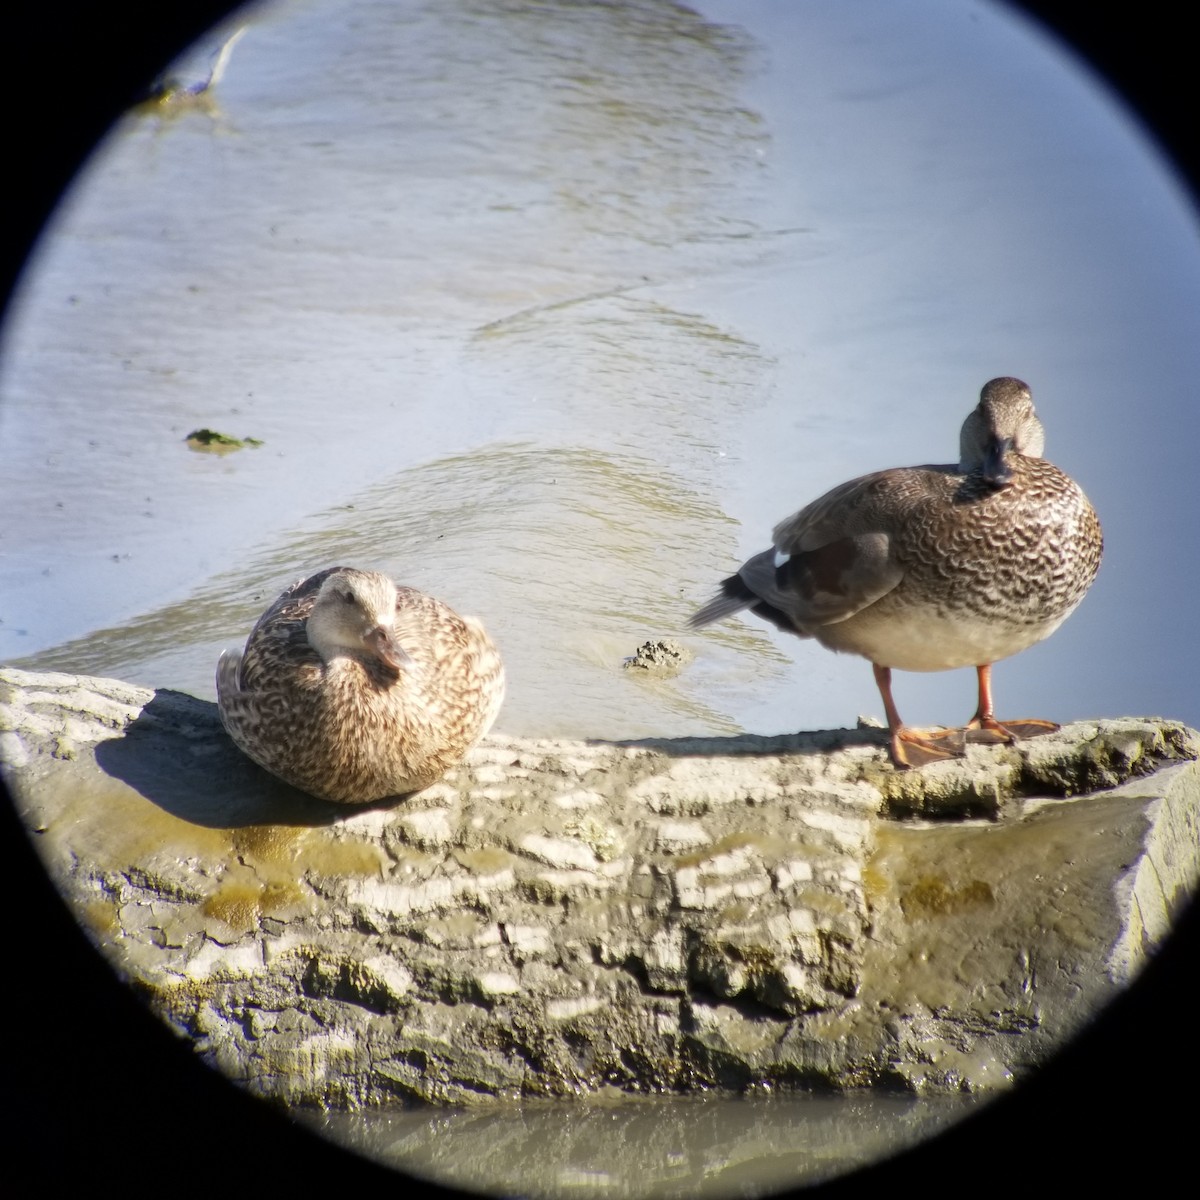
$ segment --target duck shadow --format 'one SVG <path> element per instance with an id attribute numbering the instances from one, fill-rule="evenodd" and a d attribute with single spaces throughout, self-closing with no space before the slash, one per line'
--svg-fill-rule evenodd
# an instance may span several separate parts
<path id="1" fill-rule="evenodd" d="M 889 739 L 888 731 L 884 728 L 860 727 L 806 731 L 775 735 L 742 734 L 721 736 L 653 737 L 617 740 L 590 739 L 587 744 L 612 746 L 624 749 L 645 749 L 673 757 L 717 758 L 722 757 L 811 756 L 831 754 L 849 748 L 866 747 L 878 749 L 886 756 Z"/>
<path id="2" fill-rule="evenodd" d="M 95 746 L 96 764 L 109 776 L 125 784 L 165 812 L 197 826 L 225 829 L 264 825 L 325 827 L 367 812 L 393 809 L 408 798 L 399 795 L 363 805 L 342 805 L 320 800 L 285 783 L 254 763 L 235 746 L 221 724 L 216 703 L 168 689 L 160 689 L 122 734 Z M 716 758 L 740 756 L 823 755 L 852 747 L 873 747 L 886 757 L 887 731 L 879 728 L 806 731 L 772 736 L 656 737 L 617 740 L 588 738 L 587 745 L 649 750 L 673 757 Z"/>
<path id="3" fill-rule="evenodd" d="M 198 826 L 226 829 L 260 825 L 327 826 L 363 812 L 394 807 L 404 797 L 391 797 L 375 803 L 349 806 L 323 801 L 286 784 L 250 760 L 235 746 L 221 724 L 216 703 L 167 689 L 160 689 L 120 736 L 101 742 L 95 748 L 95 760 L 102 771 L 132 788 L 163 811 Z"/>
<path id="4" fill-rule="evenodd" d="M 607 741 L 592 739 L 586 744 L 650 750 L 673 757 L 794 757 L 827 755 L 854 748 L 869 748 L 877 751 L 882 764 L 903 772 L 890 761 L 890 733 L 885 727 L 865 725 L 854 728 L 815 730 L 768 736 L 746 734 L 706 737 L 645 738 Z M 950 753 L 947 758 L 913 763 L 919 769 L 936 768 L 968 759 L 970 747 L 995 748 L 1007 743 L 1007 739 L 990 730 L 935 726 L 929 731 L 943 740 L 940 744 Z M 1039 721 L 1017 720 L 1004 723 L 1015 736 L 1015 746 L 1059 732 L 1060 726 Z"/>

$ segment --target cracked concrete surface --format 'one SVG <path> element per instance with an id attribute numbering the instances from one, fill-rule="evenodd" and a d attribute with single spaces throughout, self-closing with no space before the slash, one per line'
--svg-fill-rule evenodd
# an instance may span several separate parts
<path id="1" fill-rule="evenodd" d="M 878 730 L 613 743 L 489 738 L 449 777 L 407 800 L 350 811 L 290 790 L 239 755 L 220 728 L 214 704 L 104 679 L 0 670 L 0 748 L 8 781 L 49 872 L 100 949 L 163 1018 L 231 1079 L 279 1101 L 351 1108 L 402 1097 L 442 1103 L 578 1094 L 885 1084 L 923 1093 L 998 1088 L 1044 1059 L 1138 972 L 1200 876 L 1200 736 L 1175 723 L 1138 718 L 1078 724 L 1015 748 L 973 746 L 966 760 L 900 775 L 889 767 Z"/>

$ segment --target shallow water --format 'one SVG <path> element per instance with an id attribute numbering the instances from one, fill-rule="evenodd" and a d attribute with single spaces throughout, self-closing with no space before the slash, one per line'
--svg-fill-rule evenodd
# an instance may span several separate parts
<path id="1" fill-rule="evenodd" d="M 294 578 L 337 560 L 381 567 L 484 618 L 505 651 L 512 687 L 500 727 L 518 733 L 623 736 L 844 725 L 880 706 L 866 666 L 742 619 L 686 640 L 699 658 L 678 680 L 646 683 L 619 668 L 645 637 L 676 635 L 718 579 L 766 542 L 774 522 L 840 479 L 884 465 L 955 458 L 958 426 L 986 377 L 1010 371 L 1030 380 L 1049 431 L 1048 453 L 1083 482 L 1106 523 L 1107 561 L 1092 595 L 1055 638 L 996 670 L 1002 712 L 1067 718 L 1137 712 L 1199 720 L 1196 639 L 1179 633 L 1198 558 L 1187 447 L 1200 420 L 1188 392 L 1200 352 L 1188 326 L 1200 295 L 1194 219 L 1166 170 L 1110 101 L 1012 15 L 991 6 L 926 2 L 898 16 L 886 5 L 706 3 L 699 14 L 670 4 L 356 3 L 333 12 L 316 2 L 258 9 L 210 109 L 131 114 L 81 180 L 41 248 L 5 336 L 0 659 L 108 674 L 211 696 L 216 653 L 242 639 L 266 600 Z M 959 719 L 971 710 L 973 680 L 968 674 L 899 678 L 897 700 L 911 721 Z M 264 447 L 220 457 L 192 453 L 182 439 L 199 425 L 263 439 Z M 200 78 L 217 34 L 180 71 Z"/>
<path id="2" fill-rule="evenodd" d="M 747 1097 L 742 1099 L 605 1097 L 568 1103 L 550 1101 L 467 1109 L 305 1115 L 303 1123 L 376 1162 L 472 1192 L 536 1197 L 575 1196 L 690 1198 L 752 1197 L 823 1181 L 934 1135 L 980 1107 L 977 1098 L 965 1096 L 920 1101 L 908 1096 L 865 1094 L 846 1096 Z"/>
<path id="3" fill-rule="evenodd" d="M 1082 482 L 1106 524 L 1106 561 L 1092 595 L 1054 638 L 995 671 L 1000 715 L 1073 718 L 1146 712 L 1200 722 L 1191 610 L 1200 548 L 1191 455 L 1200 423 L 1191 385 L 1200 372 L 1200 256 L 1194 214 L 1172 176 L 1113 100 L 1018 18 L 991 4 L 930 0 L 912 4 L 707 0 L 691 9 L 658 0 L 592 5 L 512 0 L 307 0 L 255 9 L 212 104 L 177 113 L 132 112 L 81 178 L 39 250 L 3 338 L 0 506 L 0 661 L 109 675 L 212 697 L 214 662 L 287 582 L 336 561 L 379 567 L 484 619 L 505 653 L 511 688 L 498 727 L 514 734 L 626 737 L 841 726 L 881 707 L 867 666 L 742 619 L 690 636 L 685 619 L 744 557 L 766 546 L 773 523 L 839 481 L 877 467 L 956 458 L 958 428 L 986 378 L 1011 372 L 1030 381 L 1048 431 L 1048 455 Z M 963 720 L 975 704 L 972 677 L 899 675 L 900 709 L 911 722 Z M 638 643 L 677 635 L 697 657 L 676 680 L 646 680 L 620 669 Z M 262 439 L 264 446 L 217 457 L 189 451 L 183 438 L 200 426 Z M 179 69 L 195 79 L 224 34 L 215 33 Z"/>

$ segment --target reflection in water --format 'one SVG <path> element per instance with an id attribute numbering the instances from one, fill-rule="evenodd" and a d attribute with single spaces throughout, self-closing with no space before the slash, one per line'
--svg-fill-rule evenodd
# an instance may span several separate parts
<path id="1" fill-rule="evenodd" d="M 602 1098 L 569 1103 L 535 1102 L 470 1110 L 394 1111 L 356 1115 L 300 1115 L 304 1122 L 353 1149 L 386 1164 L 472 1191 L 535 1196 L 598 1195 L 617 1197 L 707 1197 L 754 1196 L 822 1181 L 931 1135 L 980 1106 L 972 1096 L 920 1103 L 909 1097 L 864 1094 L 852 1097 L 809 1095 L 782 1101 L 767 1097 L 734 1100 L 707 1098 Z"/>

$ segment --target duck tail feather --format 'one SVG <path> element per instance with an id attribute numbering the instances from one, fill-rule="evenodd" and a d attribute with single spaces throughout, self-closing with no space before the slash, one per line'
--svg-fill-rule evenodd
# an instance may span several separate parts
<path id="1" fill-rule="evenodd" d="M 688 622 L 688 628 L 696 629 L 729 617 L 758 603 L 760 598 L 748 588 L 739 575 L 729 577 L 723 581 L 717 594 L 699 610 L 691 616 Z"/>

